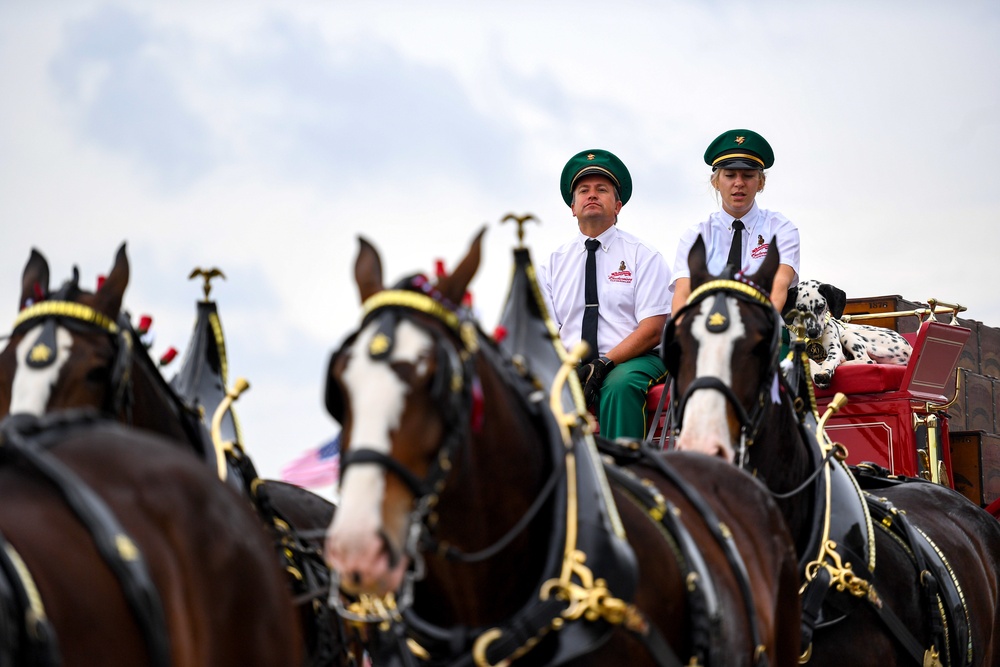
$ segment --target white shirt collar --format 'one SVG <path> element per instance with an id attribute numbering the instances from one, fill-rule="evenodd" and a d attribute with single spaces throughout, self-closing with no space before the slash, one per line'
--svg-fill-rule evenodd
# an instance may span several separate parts
<path id="1" fill-rule="evenodd" d="M 579 244 L 582 251 L 586 252 L 585 242 L 591 238 L 595 238 L 601 242 L 601 249 L 606 252 L 611 244 L 618 236 L 618 229 L 616 223 L 597 237 L 591 237 L 581 233 L 579 235 Z"/>
<path id="2" fill-rule="evenodd" d="M 756 221 L 760 214 L 760 210 L 756 198 L 751 208 L 743 217 L 739 218 L 744 224 L 745 229 L 749 230 Z M 721 218 L 730 232 L 733 228 L 733 223 L 737 218 L 731 215 L 724 209 L 720 209 Z"/>

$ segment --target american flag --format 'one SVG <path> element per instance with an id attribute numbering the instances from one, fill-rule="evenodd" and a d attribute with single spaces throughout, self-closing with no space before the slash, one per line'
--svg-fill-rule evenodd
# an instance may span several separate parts
<path id="1" fill-rule="evenodd" d="M 282 480 L 305 488 L 324 488 L 328 489 L 337 485 L 339 473 L 340 433 L 331 440 L 318 448 L 309 450 L 283 467 L 282 472 Z"/>

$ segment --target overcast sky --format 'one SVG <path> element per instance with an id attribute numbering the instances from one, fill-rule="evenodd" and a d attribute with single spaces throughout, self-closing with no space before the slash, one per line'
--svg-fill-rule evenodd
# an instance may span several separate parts
<path id="1" fill-rule="evenodd" d="M 830 2 L 668 0 L 660 2 L 335 2 L 195 1 L 124 2 L 0 0 L 0 311 L 14 321 L 23 269 L 33 246 L 48 258 L 56 286 L 78 265 L 85 286 L 110 269 L 117 246 L 126 240 L 133 273 L 125 307 L 155 317 L 155 354 L 187 344 L 201 285 L 186 279 L 193 267 L 220 267 L 228 277 L 214 288 L 229 346 L 230 381 L 244 375 L 252 386 L 237 405 L 249 451 L 265 477 L 277 477 L 283 464 L 339 430 L 322 405 L 323 376 L 329 354 L 358 322 L 359 306 L 352 271 L 359 233 L 380 248 L 388 282 L 416 271 L 432 272 L 437 257 L 453 267 L 480 226 L 487 225 L 483 264 L 473 287 L 485 329 L 492 330 L 506 294 L 515 230 L 498 222 L 509 211 L 539 217 L 526 238 L 537 259 L 574 233 L 575 223 L 557 191 L 565 160 L 580 150 L 606 147 L 631 169 L 635 191 L 618 222 L 673 259 L 678 233 L 717 208 L 702 155 L 710 140 L 728 128 L 752 128 L 767 137 L 777 156 L 759 203 L 787 215 L 802 231 L 802 277 L 833 283 L 853 297 L 899 294 L 916 302 L 932 297 L 968 305 L 967 317 L 1000 327 L 1000 300 L 996 286 L 1000 187 L 994 169 L 1000 150 L 1000 4 L 995 1 L 845 0 Z"/>

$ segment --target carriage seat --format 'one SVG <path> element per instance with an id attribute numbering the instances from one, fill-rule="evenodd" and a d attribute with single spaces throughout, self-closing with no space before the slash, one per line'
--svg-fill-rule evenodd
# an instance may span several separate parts
<path id="1" fill-rule="evenodd" d="M 879 393 L 896 391 L 900 389 L 907 366 L 895 364 L 850 364 L 837 367 L 829 388 L 815 388 L 816 397 L 830 397 L 839 392 L 847 395 L 856 394 Z M 913 347 L 915 341 L 915 333 L 902 334 Z"/>
<path id="2" fill-rule="evenodd" d="M 660 400 L 663 391 L 668 390 L 665 382 L 651 386 L 646 395 L 646 407 L 647 415 L 650 419 L 654 416 Z M 665 421 L 666 413 L 666 409 L 670 406 L 665 406 L 659 418 L 656 432 L 658 435 Z M 595 434 L 600 434 L 600 428 L 596 420 L 596 413 L 592 406 L 589 410 L 591 414 L 595 416 Z"/>
<path id="3" fill-rule="evenodd" d="M 902 391 L 918 399 L 939 402 L 946 401 L 957 363 L 963 348 L 971 333 L 967 328 L 934 321 L 924 321 L 917 332 L 901 334 L 909 341 L 913 349 L 907 365 L 871 364 L 849 364 L 839 366 L 834 374 L 830 387 L 826 389 L 816 388 L 816 398 L 829 398 L 840 392 L 847 395 L 858 394 L 873 394 Z"/>

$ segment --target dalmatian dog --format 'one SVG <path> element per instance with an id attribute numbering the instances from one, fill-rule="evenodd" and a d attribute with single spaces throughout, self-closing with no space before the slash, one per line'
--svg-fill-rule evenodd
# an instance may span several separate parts
<path id="1" fill-rule="evenodd" d="M 786 322 L 793 326 L 804 328 L 807 341 L 806 351 L 810 359 L 810 368 L 816 387 L 829 388 L 836 369 L 840 364 L 887 364 L 906 365 L 913 349 L 905 338 L 891 329 L 841 322 L 846 302 L 845 292 L 831 285 L 814 280 L 807 280 L 790 289 L 783 313 Z"/>

